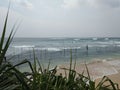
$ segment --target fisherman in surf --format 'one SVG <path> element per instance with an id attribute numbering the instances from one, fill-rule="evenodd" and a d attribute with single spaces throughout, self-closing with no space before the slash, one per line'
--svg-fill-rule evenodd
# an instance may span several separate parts
<path id="1" fill-rule="evenodd" d="M 87 56 L 88 54 L 88 45 L 86 45 L 86 46 Z"/>

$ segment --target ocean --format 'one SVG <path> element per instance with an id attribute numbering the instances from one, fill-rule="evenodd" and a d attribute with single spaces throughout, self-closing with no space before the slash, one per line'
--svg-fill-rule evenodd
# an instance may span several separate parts
<path id="1" fill-rule="evenodd" d="M 41 64 L 46 66 L 50 61 L 51 66 L 54 66 L 69 63 L 70 61 L 71 55 L 72 57 L 73 63 L 76 59 L 77 62 L 85 63 L 83 62 L 90 62 L 96 60 L 110 60 L 119 59 L 120 57 L 120 38 L 109 38 L 105 37 L 107 38 L 14 38 L 8 50 L 6 55 L 7 59 L 8 60 L 14 64 L 16 64 L 26 59 L 33 63 L 34 59 L 34 54 L 35 52 L 35 56 L 40 62 Z"/>

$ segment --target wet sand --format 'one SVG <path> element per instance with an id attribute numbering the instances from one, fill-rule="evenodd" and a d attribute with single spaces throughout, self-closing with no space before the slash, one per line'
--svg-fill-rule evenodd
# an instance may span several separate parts
<path id="1" fill-rule="evenodd" d="M 120 74 L 120 60 L 103 60 L 101 61 L 94 61 L 87 64 L 87 65 L 89 72 L 89 73 L 91 77 L 91 79 L 96 81 L 96 84 L 100 81 L 103 76 L 107 76 L 116 83 L 120 84 L 120 76 L 119 78 Z M 78 73 L 82 73 L 84 70 L 84 75 L 87 76 L 87 74 L 85 64 L 82 64 L 77 62 L 76 64 L 76 68 L 75 69 Z M 58 74 L 61 73 L 64 75 L 65 75 L 65 71 L 60 68 L 69 68 L 69 65 L 67 64 L 64 65 L 59 65 L 58 70 Z"/>

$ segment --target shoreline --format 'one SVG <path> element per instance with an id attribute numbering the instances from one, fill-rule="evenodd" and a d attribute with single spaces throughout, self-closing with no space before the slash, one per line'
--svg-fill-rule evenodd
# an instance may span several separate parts
<path id="1" fill-rule="evenodd" d="M 112 78 L 117 79 L 119 79 L 114 77 L 116 75 L 120 75 L 120 60 L 100 60 L 102 61 L 98 60 L 98 61 L 94 61 L 87 63 L 87 65 L 89 72 L 90 75 L 92 80 L 97 81 L 95 80 L 99 81 L 103 76 L 113 77 Z M 76 73 L 82 73 L 84 70 L 84 74 L 86 77 L 87 73 L 86 69 L 85 64 L 78 62 L 76 64 L 76 68 L 74 69 L 78 72 Z M 65 64 L 63 65 L 59 65 L 57 69 L 59 75 L 61 72 L 64 76 L 65 75 L 65 71 L 60 68 L 69 68 L 69 64 Z M 120 83 L 119 81 L 118 85 Z M 120 79 L 119 80 L 120 82 Z"/>
<path id="2" fill-rule="evenodd" d="M 101 81 L 102 77 L 106 76 L 110 78 L 114 83 L 118 83 L 120 89 L 120 77 L 119 79 L 120 73 L 120 61 L 119 57 L 118 59 L 108 58 L 110 59 L 102 59 L 104 60 L 98 59 L 88 62 L 86 62 L 86 64 L 88 68 L 89 73 L 91 78 L 91 80 L 95 81 L 95 85 L 96 85 Z M 84 70 L 84 76 L 87 76 L 87 72 L 86 67 L 84 62 L 77 61 L 76 63 L 76 67 L 75 68 L 76 72 L 82 74 Z M 67 76 L 69 72 L 62 69 L 62 68 L 66 68 L 69 69 L 70 63 L 68 62 L 69 63 L 65 63 L 63 64 L 57 65 L 57 73 L 58 75 L 63 74 L 61 75 L 66 76 L 67 73 Z M 73 60 L 72 69 L 74 68 L 74 62 Z M 53 67 L 54 68 L 49 68 L 51 69 L 55 68 Z M 105 83 L 106 85 L 108 84 L 106 83 Z"/>

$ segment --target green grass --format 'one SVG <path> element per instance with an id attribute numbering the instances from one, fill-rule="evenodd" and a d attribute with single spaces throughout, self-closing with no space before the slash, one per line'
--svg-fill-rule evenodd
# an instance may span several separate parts
<path id="1" fill-rule="evenodd" d="M 41 64 L 35 55 L 35 51 L 33 49 L 34 55 L 34 61 L 33 66 L 28 60 L 24 60 L 20 63 L 17 64 L 13 66 L 10 62 L 7 61 L 5 56 L 10 44 L 11 43 L 14 36 L 14 32 L 15 28 L 16 25 L 14 25 L 8 38 L 6 42 L 5 41 L 5 36 L 7 24 L 8 19 L 9 9 L 8 10 L 6 17 L 2 34 L 0 42 L 0 90 L 119 90 L 118 86 L 119 85 L 111 81 L 108 77 L 104 76 L 97 86 L 95 86 L 95 81 L 91 80 L 88 68 L 86 64 L 85 63 L 87 74 L 87 76 L 84 76 L 84 72 L 81 74 L 76 72 L 75 70 L 76 64 L 76 60 L 74 64 L 73 65 L 72 54 L 72 50 L 70 51 L 71 55 L 70 60 L 70 67 L 69 69 L 65 68 L 61 68 L 66 72 L 69 72 L 69 74 L 64 76 L 62 74 L 58 75 L 57 72 L 57 66 L 53 69 L 51 70 L 49 69 L 50 65 L 50 63 L 49 63 L 47 68 L 45 69 L 42 68 Z M 30 66 L 31 72 L 23 73 L 19 71 L 16 67 L 20 65 L 27 63 L 29 68 Z M 109 85 L 105 85 L 106 82 L 109 82 Z"/>

